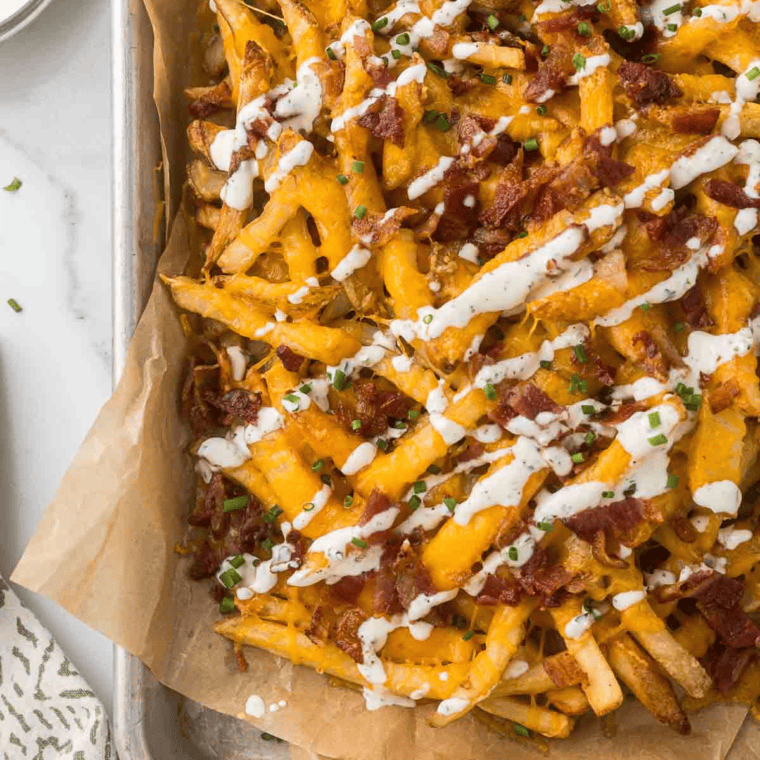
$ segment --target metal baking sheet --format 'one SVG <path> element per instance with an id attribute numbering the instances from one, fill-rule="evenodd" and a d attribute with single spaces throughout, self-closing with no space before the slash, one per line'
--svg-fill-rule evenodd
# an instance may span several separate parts
<path id="1" fill-rule="evenodd" d="M 149 295 L 162 238 L 155 228 L 158 208 L 156 168 L 162 159 L 158 120 L 153 100 L 153 36 L 147 13 L 141 0 L 112 0 L 113 151 L 114 181 L 113 210 L 113 358 L 114 379 L 123 371 L 128 344 Z M 120 760 L 289 760 L 290 752 L 287 744 L 262 740 L 260 731 L 246 723 L 203 707 L 162 686 L 139 660 L 119 647 L 115 647 L 114 682 L 114 732 Z"/>

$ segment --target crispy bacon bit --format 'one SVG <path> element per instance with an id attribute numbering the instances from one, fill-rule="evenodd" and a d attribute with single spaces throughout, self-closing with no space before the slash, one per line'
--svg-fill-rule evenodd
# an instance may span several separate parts
<path id="1" fill-rule="evenodd" d="M 314 610 L 309 627 L 305 630 L 305 634 L 312 642 L 318 646 L 323 647 L 326 642 L 329 638 L 330 630 L 330 624 L 326 613 L 326 609 L 323 605 L 319 605 Z"/>
<path id="2" fill-rule="evenodd" d="M 371 493 L 366 503 L 365 508 L 359 521 L 359 525 L 365 525 L 375 516 L 385 511 L 391 507 L 390 499 L 383 493 L 379 489 L 375 488 Z"/>
<path id="3" fill-rule="evenodd" d="M 358 35 L 359 34 L 353 36 L 352 44 L 357 54 L 363 59 L 372 54 L 373 54 L 373 50 L 364 34 Z"/>
<path id="4" fill-rule="evenodd" d="M 215 473 L 212 478 L 207 487 L 203 498 L 201 510 L 196 509 L 188 518 L 189 524 L 196 527 L 210 527 L 212 518 L 216 514 L 223 514 L 223 501 L 225 498 L 225 490 L 224 481 L 221 473 Z"/>
<path id="5" fill-rule="evenodd" d="M 584 541 L 592 543 L 596 534 L 600 532 L 608 533 L 614 536 L 620 532 L 634 527 L 640 523 L 644 517 L 644 503 L 640 498 L 628 497 L 622 500 L 605 505 L 584 510 L 563 520 L 564 524 Z"/>
<path id="6" fill-rule="evenodd" d="M 565 651 L 543 660 L 543 667 L 557 688 L 563 688 L 586 682 L 587 678 L 585 673 L 580 667 L 574 657 L 569 652 Z"/>
<path id="7" fill-rule="evenodd" d="M 352 604 L 356 602 L 366 583 L 366 579 L 363 574 L 358 576 L 346 576 L 327 587 L 331 595 L 342 601 Z"/>
<path id="8" fill-rule="evenodd" d="M 213 576 L 220 564 L 220 560 L 217 554 L 212 548 L 208 541 L 204 541 L 201 547 L 194 554 L 192 563 L 189 569 L 189 577 L 194 580 L 199 580 Z"/>
<path id="9" fill-rule="evenodd" d="M 670 602 L 690 596 L 693 591 L 700 586 L 713 575 L 713 570 L 709 568 L 705 568 L 691 574 L 684 580 L 674 584 L 657 588 L 654 593 L 657 600 L 663 603 Z"/>
<path id="10" fill-rule="evenodd" d="M 225 416 L 221 421 L 223 425 L 229 425 L 234 419 L 238 419 L 249 424 L 256 424 L 259 410 L 261 406 L 261 400 L 260 395 L 243 389 L 233 389 L 220 398 L 213 398 L 209 399 L 216 407 L 225 412 Z"/>
<path id="11" fill-rule="evenodd" d="M 541 63 L 538 72 L 531 80 L 524 91 L 523 96 L 527 102 L 534 103 L 542 102 L 547 96 L 550 91 L 558 93 L 564 89 L 565 79 L 565 74 L 563 70 L 556 61 L 551 60 L 551 52 L 549 58 Z"/>
<path id="12" fill-rule="evenodd" d="M 402 148 L 404 143 L 403 118 L 404 112 L 396 98 L 384 94 L 357 121 L 357 124 L 370 130 L 374 136 L 384 140 L 388 140 Z"/>
<path id="13" fill-rule="evenodd" d="M 555 34 L 571 30 L 577 31 L 578 22 L 584 20 L 590 19 L 597 15 L 597 8 L 593 5 L 575 7 L 572 12 L 568 13 L 557 14 L 548 20 L 539 22 L 535 25 L 545 34 Z"/>
<path id="14" fill-rule="evenodd" d="M 370 76 L 378 89 L 385 89 L 395 77 L 392 71 L 389 67 L 382 65 L 373 65 L 371 64 L 366 67 L 367 72 Z"/>
<path id="15" fill-rule="evenodd" d="M 275 352 L 282 362 L 285 369 L 292 372 L 296 372 L 300 369 L 305 357 L 298 354 L 293 351 L 286 345 L 280 345 Z"/>
<path id="16" fill-rule="evenodd" d="M 527 189 L 520 184 L 506 183 L 500 183 L 497 187 L 494 195 L 493 204 L 480 214 L 480 221 L 486 228 L 493 229 L 508 226 L 516 229 L 519 221 L 519 204 L 527 195 Z"/>
<path id="17" fill-rule="evenodd" d="M 520 153 L 520 144 L 514 141 L 507 134 L 502 134 L 497 137 L 496 145 L 488 157 L 489 161 L 505 167 L 511 164 Z"/>
<path id="18" fill-rule="evenodd" d="M 516 606 L 519 602 L 522 596 L 522 591 L 517 581 L 512 578 L 503 577 L 499 575 L 492 574 L 487 576 L 486 581 L 481 591 L 476 598 L 476 603 L 483 605 L 488 605 L 505 604 L 509 606 Z"/>
<path id="19" fill-rule="evenodd" d="M 749 197 L 743 189 L 733 182 L 717 179 L 711 179 L 705 183 L 705 193 L 711 198 L 719 203 L 730 207 L 739 209 L 752 208 L 760 208 L 760 199 L 754 199 Z"/>
<path id="20" fill-rule="evenodd" d="M 489 418 L 504 427 L 515 415 L 521 415 L 534 420 L 539 413 L 544 412 L 559 414 L 563 409 L 539 388 L 531 383 L 522 383 L 515 386 L 501 386 L 500 391 L 500 397 L 496 408 L 488 413 Z"/>
<path id="21" fill-rule="evenodd" d="M 723 694 L 728 694 L 738 681 L 742 673 L 755 653 L 754 649 L 750 648 L 740 649 L 729 647 L 725 647 L 718 642 L 711 647 L 706 656 L 707 668 L 718 690 Z"/>
<path id="22" fill-rule="evenodd" d="M 354 219 L 352 223 L 353 231 L 364 245 L 383 245 L 391 239 L 399 230 L 404 220 L 417 213 L 416 209 L 405 207 L 397 207 L 388 214 L 381 214 L 368 211 L 362 219 Z"/>
<path id="23" fill-rule="evenodd" d="M 584 345 L 589 362 L 589 369 L 592 376 L 604 386 L 610 386 L 614 385 L 615 375 L 615 368 L 605 363 L 599 354 L 593 347 L 590 341 L 586 341 Z"/>
<path id="24" fill-rule="evenodd" d="M 190 104 L 189 111 L 194 118 L 201 119 L 206 119 L 224 108 L 229 106 L 232 102 L 232 94 L 228 81 L 224 80 L 219 84 L 208 90 Z"/>
<path id="25" fill-rule="evenodd" d="M 685 293 L 680 302 L 686 318 L 689 325 L 694 328 L 705 328 L 712 325 L 712 321 L 708 313 L 707 308 L 700 285 L 697 283 Z"/>
<path id="26" fill-rule="evenodd" d="M 421 594 L 431 595 L 435 594 L 437 590 L 433 583 L 428 571 L 423 564 L 416 551 L 406 542 L 401 547 L 393 563 L 393 571 L 395 575 L 395 592 L 401 606 L 404 610 L 408 610 L 412 600 Z"/>
<path id="27" fill-rule="evenodd" d="M 306 539 L 298 530 L 292 529 L 287 534 L 286 543 L 292 547 L 290 562 L 299 568 L 302 563 L 306 553 L 307 544 L 306 543 Z"/>
<path id="28" fill-rule="evenodd" d="M 471 439 L 467 439 L 469 443 L 465 449 L 455 456 L 454 461 L 459 464 L 478 458 L 485 452 L 485 447 L 479 442 Z"/>
<path id="29" fill-rule="evenodd" d="M 670 76 L 663 72 L 640 63 L 624 61 L 617 71 L 624 89 L 639 110 L 650 103 L 663 103 L 670 99 L 681 97 L 683 93 Z"/>
<path id="30" fill-rule="evenodd" d="M 711 411 L 716 414 L 724 410 L 730 406 L 733 399 L 740 395 L 740 388 L 736 379 L 731 378 L 710 393 L 709 399 L 710 403 Z"/>
<path id="31" fill-rule="evenodd" d="M 372 380 L 356 382 L 356 406 L 354 411 L 340 403 L 336 405 L 336 415 L 343 426 L 364 437 L 370 437 L 383 434 L 389 425 L 389 417 L 402 420 L 406 418 L 408 410 L 412 402 L 399 391 L 380 391 Z M 355 431 L 352 424 L 356 419 L 362 424 Z"/>
<path id="32" fill-rule="evenodd" d="M 720 113 L 719 108 L 709 108 L 707 109 L 691 109 L 681 112 L 677 112 L 673 117 L 671 123 L 672 128 L 675 133 L 690 134 L 710 134 L 717 123 Z"/>
<path id="33" fill-rule="evenodd" d="M 645 410 L 648 407 L 642 402 L 629 402 L 622 404 L 617 410 L 607 409 L 599 415 L 599 421 L 611 426 L 616 426 L 630 418 L 635 413 Z"/>
<path id="34" fill-rule="evenodd" d="M 220 425 L 219 412 L 210 401 L 218 394 L 219 374 L 219 365 L 205 365 L 192 363 L 181 392 L 181 404 L 183 416 L 189 420 L 194 436 L 198 438 L 211 432 Z"/>
<path id="35" fill-rule="evenodd" d="M 681 205 L 665 217 L 659 217 L 643 212 L 639 212 L 639 218 L 644 224 L 650 239 L 658 243 L 652 255 L 640 262 L 638 266 L 648 271 L 671 270 L 684 263 L 693 253 L 686 243 L 695 238 L 703 245 L 711 239 L 717 229 L 718 223 L 716 217 L 708 217 L 700 213 L 690 213 L 687 206 Z"/>
<path id="36" fill-rule="evenodd" d="M 439 221 L 434 235 L 435 239 L 441 242 L 449 242 L 468 238 L 477 225 L 478 219 L 477 199 L 478 195 L 478 182 L 466 181 L 448 185 L 444 191 L 444 211 Z"/>
<path id="37" fill-rule="evenodd" d="M 670 526 L 676 534 L 680 540 L 686 543 L 693 543 L 699 535 L 691 522 L 683 515 L 674 515 L 669 522 Z"/>
<path id="38" fill-rule="evenodd" d="M 636 171 L 634 167 L 622 161 L 616 160 L 606 156 L 600 156 L 593 168 L 593 172 L 603 185 L 613 188 Z"/>
<path id="39" fill-rule="evenodd" d="M 724 644 L 730 647 L 738 649 L 760 645 L 760 631 L 744 611 L 740 604 L 744 589 L 743 583 L 737 579 L 714 573 L 695 589 L 691 594 L 708 623 L 718 634 Z"/>
<path id="40" fill-rule="evenodd" d="M 549 565 L 549 559 L 545 550 L 537 546 L 529 560 L 520 568 L 518 580 L 523 589 L 528 595 L 542 597 L 546 606 L 556 606 L 555 594 L 572 579 L 572 572 L 559 565 Z"/>
<path id="41" fill-rule="evenodd" d="M 355 607 L 346 611 L 340 618 L 336 626 L 335 637 L 335 642 L 338 647 L 357 662 L 362 663 L 363 659 L 362 647 L 358 637 L 358 630 L 361 625 L 366 619 L 366 615 L 360 610 Z"/>

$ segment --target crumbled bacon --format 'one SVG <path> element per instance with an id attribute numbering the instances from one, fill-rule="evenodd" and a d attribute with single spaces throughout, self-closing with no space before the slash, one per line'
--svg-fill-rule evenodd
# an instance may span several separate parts
<path id="1" fill-rule="evenodd" d="M 365 525 L 375 516 L 385 511 L 391 507 L 390 499 L 379 489 L 375 488 L 371 493 L 366 503 L 365 508 L 359 520 L 359 525 Z"/>
<path id="2" fill-rule="evenodd" d="M 666 216 L 659 217 L 643 212 L 639 212 L 639 218 L 643 223 L 651 240 L 658 243 L 650 256 L 638 263 L 640 267 L 648 271 L 671 270 L 684 263 L 694 252 L 686 243 L 695 238 L 703 245 L 711 239 L 717 229 L 718 223 L 716 217 L 708 217 L 700 213 L 690 213 L 686 205 L 681 205 Z"/>
<path id="3" fill-rule="evenodd" d="M 545 550 L 537 546 L 529 560 L 519 569 L 518 580 L 523 589 L 528 595 L 542 597 L 546 606 L 556 606 L 556 602 L 553 598 L 557 592 L 571 580 L 573 574 L 561 565 L 550 565 L 548 556 Z"/>
<path id="4" fill-rule="evenodd" d="M 330 623 L 326 612 L 326 608 L 322 605 L 318 605 L 313 612 L 309 627 L 305 630 L 305 634 L 312 642 L 318 646 L 323 647 L 329 638 L 330 630 Z"/>
<path id="5" fill-rule="evenodd" d="M 332 584 L 327 587 L 331 595 L 340 600 L 351 604 L 355 603 L 362 591 L 366 583 L 366 576 L 363 574 L 358 576 L 346 576 L 339 579 L 336 583 Z"/>
<path id="6" fill-rule="evenodd" d="M 366 67 L 367 72 L 370 76 L 378 89 L 385 89 L 395 78 L 393 71 L 389 67 L 382 65 L 375 65 L 371 64 Z"/>
<path id="7" fill-rule="evenodd" d="M 455 456 L 454 461 L 459 464 L 478 458 L 485 452 L 485 447 L 479 442 L 468 438 L 468 446 L 462 451 Z"/>
<path id="8" fill-rule="evenodd" d="M 221 560 L 208 541 L 204 541 L 200 548 L 194 552 L 192 563 L 189 569 L 189 577 L 194 580 L 199 580 L 213 576 L 219 566 Z"/>
<path id="9" fill-rule="evenodd" d="M 708 313 L 706 303 L 699 283 L 697 283 L 685 293 L 680 302 L 687 321 L 690 326 L 694 328 L 705 328 L 712 325 L 712 321 Z"/>
<path id="10" fill-rule="evenodd" d="M 439 221 L 434 235 L 435 239 L 441 242 L 449 242 L 468 238 L 477 225 L 478 219 L 477 199 L 478 195 L 478 182 L 465 181 L 448 184 L 444 191 L 444 210 Z M 464 203 L 468 198 L 472 199 L 472 204 Z"/>
<path id="11" fill-rule="evenodd" d="M 344 612 L 339 619 L 336 626 L 335 635 L 335 644 L 343 651 L 351 657 L 357 662 L 362 663 L 363 657 L 362 646 L 358 636 L 358 630 L 361 625 L 366 619 L 366 615 L 360 610 L 356 608 L 351 608 Z"/>
<path id="12" fill-rule="evenodd" d="M 718 634 L 722 642 L 727 646 L 738 649 L 760 645 L 760 631 L 744 611 L 740 604 L 744 589 L 743 583 L 737 579 L 714 573 L 694 590 L 691 594 L 708 623 Z"/>
<path id="13" fill-rule="evenodd" d="M 534 420 L 539 413 L 544 412 L 558 414 L 563 410 L 550 397 L 534 384 L 526 382 L 513 386 L 504 385 L 500 387 L 500 394 L 497 406 L 488 413 L 489 418 L 503 427 L 516 415 L 521 415 Z"/>
<path id="14" fill-rule="evenodd" d="M 393 563 L 393 571 L 395 575 L 395 592 L 401 606 L 404 610 L 408 610 L 412 600 L 422 594 L 429 595 L 435 594 L 437 590 L 433 583 L 429 573 L 414 548 L 405 542 L 399 551 Z"/>
<path id="15" fill-rule="evenodd" d="M 482 605 L 490 605 L 505 604 L 509 606 L 516 606 L 520 601 L 522 597 L 522 592 L 521 588 L 515 579 L 504 577 L 500 575 L 491 574 L 487 576 L 484 586 L 481 591 L 475 599 L 476 603 Z"/>
<path id="16" fill-rule="evenodd" d="M 520 184 L 510 183 L 500 183 L 496 189 L 492 205 L 480 214 L 480 221 L 486 228 L 493 229 L 509 226 L 516 229 L 519 221 L 519 205 L 527 196 L 527 189 Z"/>
<path id="17" fill-rule="evenodd" d="M 630 418 L 635 413 L 645 410 L 648 407 L 642 402 L 626 402 L 616 409 L 609 409 L 605 410 L 599 414 L 598 420 L 607 425 L 616 426 Z"/>
<path id="18" fill-rule="evenodd" d="M 749 197 L 743 189 L 733 182 L 717 179 L 711 179 L 705 183 L 704 191 L 708 196 L 719 203 L 730 207 L 739 209 L 752 208 L 760 208 L 760 199 L 754 199 Z"/>
<path id="19" fill-rule="evenodd" d="M 380 435 L 385 432 L 389 424 L 389 417 L 402 420 L 406 418 L 411 402 L 405 395 L 398 391 L 387 391 L 379 390 L 375 383 L 370 380 L 356 382 L 356 406 L 353 411 L 341 404 L 336 405 L 336 415 L 343 426 L 365 437 Z M 354 430 L 352 423 L 357 419 L 361 424 L 357 430 Z"/>
<path id="20" fill-rule="evenodd" d="M 628 497 L 624 499 L 602 506 L 586 509 L 563 520 L 566 526 L 583 540 L 591 544 L 597 534 L 601 532 L 616 535 L 620 532 L 634 527 L 639 524 L 644 517 L 644 504 L 642 500 L 634 497 Z"/>
<path id="21" fill-rule="evenodd" d="M 192 512 L 188 518 L 189 524 L 196 527 L 209 527 L 213 516 L 218 513 L 222 513 L 223 505 L 222 503 L 225 498 L 225 487 L 223 478 L 221 473 L 215 473 L 212 478 L 207 487 L 202 501 L 200 510 L 197 509 Z"/>
<path id="22" fill-rule="evenodd" d="M 717 414 L 730 406 L 733 399 L 740 395 L 741 390 L 736 379 L 732 378 L 711 391 L 709 397 L 710 407 L 713 414 Z"/>
<path id="23" fill-rule="evenodd" d="M 639 110 L 650 103 L 663 103 L 670 99 L 681 97 L 683 93 L 670 76 L 663 72 L 640 63 L 625 61 L 618 68 L 618 74 L 625 91 Z"/>
<path id="24" fill-rule="evenodd" d="M 566 76 L 563 69 L 556 60 L 552 60 L 551 52 L 549 58 L 545 61 L 541 62 L 538 72 L 529 82 L 523 94 L 526 101 L 532 103 L 537 103 L 541 102 L 548 97 L 550 92 L 559 93 L 564 87 Z"/>
<path id="25" fill-rule="evenodd" d="M 280 358 L 286 370 L 293 372 L 297 372 L 301 367 L 305 357 L 302 356 L 296 353 L 286 345 L 280 345 L 276 351 L 276 355 Z"/>
<path id="26" fill-rule="evenodd" d="M 613 188 L 636 171 L 634 167 L 622 161 L 616 160 L 606 156 L 600 156 L 593 167 L 593 172 L 603 185 Z"/>
<path id="27" fill-rule="evenodd" d="M 597 7 L 593 5 L 575 7 L 570 13 L 563 13 L 552 16 L 549 20 L 538 22 L 536 25 L 543 34 L 556 34 L 562 32 L 572 31 L 577 32 L 578 22 L 598 16 Z"/>
<path id="28" fill-rule="evenodd" d="M 194 118 L 201 119 L 207 119 L 216 113 L 229 105 L 232 101 L 232 93 L 228 83 L 225 79 L 217 85 L 203 93 L 200 97 L 194 100 L 189 106 L 189 111 Z"/>
<path id="29" fill-rule="evenodd" d="M 192 363 L 181 392 L 181 404 L 183 416 L 188 419 L 195 437 L 200 437 L 208 434 L 221 424 L 218 410 L 210 401 L 218 394 L 219 374 L 219 365 L 205 365 Z"/>
<path id="30" fill-rule="evenodd" d="M 212 404 L 226 414 L 221 421 L 223 425 L 229 425 L 234 419 L 238 419 L 249 424 L 256 424 L 259 410 L 261 406 L 261 399 L 259 394 L 242 389 L 233 389 L 222 396 L 210 398 Z"/>
<path id="31" fill-rule="evenodd" d="M 688 134 L 710 134 L 717 123 L 720 113 L 719 108 L 709 108 L 707 109 L 689 109 L 685 111 L 680 111 L 674 114 L 671 121 L 672 128 L 675 133 Z"/>
<path id="32" fill-rule="evenodd" d="M 404 112 L 396 98 L 388 95 L 383 95 L 357 120 L 357 124 L 370 130 L 374 136 L 384 140 L 388 140 L 399 147 L 403 147 L 404 143 L 403 118 Z"/>
<path id="33" fill-rule="evenodd" d="M 707 669 L 719 691 L 723 694 L 728 694 L 738 681 L 742 673 L 756 652 L 753 648 L 740 649 L 729 647 L 716 643 L 710 649 L 705 657 L 707 664 Z"/>
<path id="34" fill-rule="evenodd" d="M 383 245 L 396 235 L 405 219 L 416 214 L 418 210 L 408 207 L 397 207 L 387 214 L 381 214 L 368 211 L 362 219 L 354 218 L 352 224 L 353 231 L 364 245 Z"/>

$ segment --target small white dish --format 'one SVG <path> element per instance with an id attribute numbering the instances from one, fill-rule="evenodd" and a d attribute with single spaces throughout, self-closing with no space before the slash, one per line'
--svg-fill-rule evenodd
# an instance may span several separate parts
<path id="1" fill-rule="evenodd" d="M 28 25 L 41 13 L 52 0 L 0 0 L 0 42 L 10 37 Z"/>

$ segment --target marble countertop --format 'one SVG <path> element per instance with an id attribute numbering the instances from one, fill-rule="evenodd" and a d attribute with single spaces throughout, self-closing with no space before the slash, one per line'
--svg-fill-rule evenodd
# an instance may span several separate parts
<path id="1" fill-rule="evenodd" d="M 33 24 L 0 45 L 0 189 L 17 176 L 23 183 L 17 193 L 0 192 L 0 528 L 0 572 L 7 578 L 23 551 L 66 468 L 111 389 L 111 267 L 110 228 L 111 185 L 110 24 L 109 3 L 102 0 L 54 0 Z M 110 711 L 112 683 L 112 645 L 45 599 L 15 587 L 21 598 L 47 626 Z M 6 302 L 13 297 L 24 309 L 15 313 Z"/>

